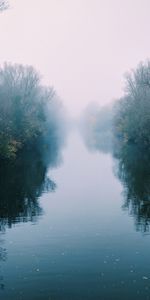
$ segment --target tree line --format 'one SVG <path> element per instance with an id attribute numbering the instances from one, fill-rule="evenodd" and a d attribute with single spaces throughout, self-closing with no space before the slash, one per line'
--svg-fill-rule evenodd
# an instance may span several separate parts
<path id="1" fill-rule="evenodd" d="M 36 70 L 31 66 L 24 66 L 17 64 L 14 65 L 5 63 L 3 67 L 0 68 L 0 158 L 14 158 L 20 150 L 26 147 L 32 147 L 34 143 L 42 145 L 49 142 L 49 139 L 54 139 L 62 127 L 61 121 L 63 113 L 63 108 L 57 96 L 52 87 L 47 87 L 42 85 L 40 76 Z"/>
<path id="2" fill-rule="evenodd" d="M 114 118 L 114 134 L 116 138 L 125 144 L 134 144 L 138 147 L 144 147 L 148 149 L 150 145 L 150 61 L 145 63 L 140 63 L 138 67 L 130 73 L 126 75 L 126 85 L 125 92 L 124 96 L 120 99 L 116 105 L 116 110 Z"/>
<path id="3" fill-rule="evenodd" d="M 89 106 L 84 113 L 82 117 L 82 128 L 85 128 L 87 133 L 90 132 L 91 139 L 93 139 L 92 143 L 95 148 L 101 147 L 102 140 L 101 137 L 104 136 L 105 138 L 105 142 L 109 143 L 113 136 L 113 142 L 122 145 L 129 144 L 134 145 L 148 149 L 150 145 L 150 60 L 145 63 L 140 63 L 137 68 L 126 75 L 125 80 L 125 86 L 124 95 L 120 99 L 116 100 L 114 104 L 101 108 L 97 106 Z"/>

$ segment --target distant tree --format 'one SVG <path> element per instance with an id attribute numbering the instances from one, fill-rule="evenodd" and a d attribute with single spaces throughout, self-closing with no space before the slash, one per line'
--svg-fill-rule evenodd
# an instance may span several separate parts
<path id="1" fill-rule="evenodd" d="M 4 0 L 0 0 L 0 12 L 6 10 L 7 9 L 9 5 L 8 6 L 8 1 Z"/>
<path id="2" fill-rule="evenodd" d="M 110 106 L 100 107 L 98 105 L 94 105 L 92 104 L 87 107 L 83 115 L 82 116 L 81 123 L 80 121 L 82 135 L 86 144 L 87 148 L 93 151 L 96 150 L 104 152 L 109 152 L 111 151 L 112 141 L 112 126 L 113 112 L 113 108 L 110 104 Z"/>

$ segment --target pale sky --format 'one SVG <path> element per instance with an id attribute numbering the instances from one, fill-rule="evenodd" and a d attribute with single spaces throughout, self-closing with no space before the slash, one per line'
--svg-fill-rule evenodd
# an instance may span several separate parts
<path id="1" fill-rule="evenodd" d="M 74 116 L 79 115 L 82 109 L 86 107 L 89 102 L 97 102 L 102 105 L 109 103 L 111 100 L 121 96 L 124 81 L 123 78 L 124 73 L 134 67 L 141 61 L 148 59 L 150 56 L 150 0 L 10 0 L 10 9 L 0 14 L 0 64 L 6 61 L 14 63 L 30 64 L 36 67 L 43 77 L 43 81 L 47 84 L 53 85 L 58 94 L 61 98 L 70 113 Z"/>

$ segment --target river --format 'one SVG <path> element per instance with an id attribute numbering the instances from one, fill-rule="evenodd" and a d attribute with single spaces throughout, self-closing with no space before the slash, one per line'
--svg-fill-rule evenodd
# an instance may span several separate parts
<path id="1" fill-rule="evenodd" d="M 138 228 L 135 215 L 129 213 L 128 209 L 124 209 L 124 186 L 117 176 L 117 164 L 110 154 L 89 151 L 84 144 L 81 136 L 75 131 L 69 135 L 66 147 L 62 151 L 61 158 L 58 163 L 51 166 L 48 171 L 48 176 L 51 181 L 51 188 L 38 193 L 36 188 L 36 200 L 28 202 L 25 196 L 23 209 L 20 197 L 13 207 L 13 199 L 9 199 L 12 204 L 1 213 L 0 254 L 0 299 L 5 300 L 37 300 L 109 300 L 113 299 L 118 300 L 134 299 L 139 300 L 150 299 L 150 260 L 149 256 L 150 242 L 149 232 Z M 11 184 L 6 187 L 9 191 L 12 187 L 12 177 Z M 13 183 L 17 187 L 19 178 Z M 27 184 L 30 186 L 30 179 Z M 35 181 L 32 186 L 35 188 Z"/>

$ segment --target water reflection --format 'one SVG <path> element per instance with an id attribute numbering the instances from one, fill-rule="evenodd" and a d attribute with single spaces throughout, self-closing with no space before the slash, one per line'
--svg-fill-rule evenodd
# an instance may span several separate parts
<path id="1" fill-rule="evenodd" d="M 54 146 L 50 149 L 45 149 L 44 154 L 42 150 L 37 148 L 30 150 L 30 151 L 26 149 L 15 161 L 10 161 L 9 163 L 5 161 L 1 161 L 0 168 L 0 191 L 1 195 L 0 204 L 0 231 L 4 231 L 6 226 L 11 227 L 13 223 L 20 222 L 25 222 L 29 221 L 36 222 L 37 218 L 43 213 L 38 201 L 38 199 L 42 194 L 44 192 L 51 191 L 55 191 L 56 187 L 56 183 L 50 179 L 47 175 L 48 168 L 56 166 L 60 161 L 60 154 L 56 145 L 54 150 Z"/>
<path id="2" fill-rule="evenodd" d="M 5 261 L 7 257 L 7 250 L 3 247 L 0 246 L 0 261 Z M 0 242 L 2 243 L 1 239 Z"/>
<path id="3" fill-rule="evenodd" d="M 48 177 L 47 173 L 50 168 L 57 167 L 62 162 L 60 149 L 61 149 L 58 139 L 53 139 L 53 143 L 49 144 L 48 142 L 42 146 L 39 144 L 29 149 L 25 149 L 15 160 L 11 161 L 1 161 L 0 164 L 0 263 L 0 289 L 4 290 L 5 286 L 1 268 L 2 268 L 2 264 L 7 258 L 7 251 L 4 246 L 5 242 L 4 242 L 3 238 L 6 228 L 11 228 L 13 224 L 21 222 L 37 222 L 38 218 L 44 213 L 39 203 L 39 197 L 45 192 L 54 192 L 56 189 L 56 183 Z"/>
<path id="4" fill-rule="evenodd" d="M 7 257 L 7 251 L 3 244 L 4 244 L 4 240 L 2 238 L 2 233 L 0 233 L 0 261 L 1 263 L 6 261 Z M 3 291 L 5 287 L 4 278 L 2 274 L 2 270 L 1 269 L 2 265 L 0 263 L 0 290 L 1 290 Z"/>
<path id="5" fill-rule="evenodd" d="M 136 229 L 144 232 L 149 231 L 150 227 L 150 153 L 146 151 L 142 148 L 140 149 L 134 146 L 125 146 L 120 148 L 115 155 L 118 160 L 117 174 L 122 183 L 124 187 L 124 203 L 123 208 L 128 209 L 130 214 L 135 217 Z"/>
<path id="6" fill-rule="evenodd" d="M 146 150 L 142 147 L 141 148 L 131 145 L 123 145 L 117 142 L 112 139 L 107 138 L 106 133 L 98 135 L 95 131 L 93 135 L 92 131 L 88 136 L 83 134 L 83 139 L 86 146 L 89 151 L 99 151 L 105 153 L 111 153 L 116 162 L 115 167 L 115 173 L 123 185 L 124 189 L 123 195 L 124 199 L 123 209 L 128 210 L 130 215 L 134 216 L 135 220 L 136 229 L 137 231 L 148 232 L 150 229 L 150 151 Z"/>

